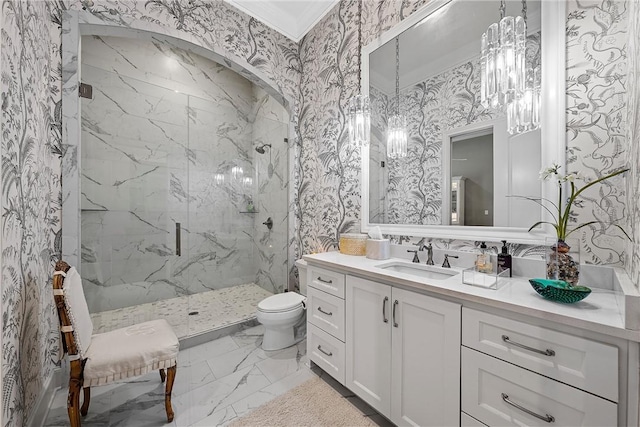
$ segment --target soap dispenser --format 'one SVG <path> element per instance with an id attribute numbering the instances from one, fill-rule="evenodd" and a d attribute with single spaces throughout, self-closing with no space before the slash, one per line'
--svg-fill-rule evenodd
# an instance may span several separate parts
<path id="1" fill-rule="evenodd" d="M 502 240 L 503 245 L 501 251 L 497 257 L 498 273 L 499 273 L 509 268 L 509 276 L 512 277 L 512 255 L 508 254 L 508 250 L 506 244 L 507 240 Z"/>
<path id="2" fill-rule="evenodd" d="M 476 262 L 476 271 L 481 272 L 487 272 L 492 270 L 492 266 L 486 253 L 487 246 L 486 246 L 485 242 L 481 242 L 480 249 L 481 253 L 477 255 Z"/>

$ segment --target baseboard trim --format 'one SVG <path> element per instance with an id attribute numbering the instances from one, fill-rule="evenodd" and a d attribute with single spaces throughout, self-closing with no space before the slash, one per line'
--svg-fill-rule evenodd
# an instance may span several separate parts
<path id="1" fill-rule="evenodd" d="M 30 427 L 40 427 L 44 425 L 53 399 L 57 390 L 63 386 L 66 370 L 64 366 L 56 368 L 53 371 L 52 375 L 46 380 L 41 393 L 35 405 L 33 411 L 28 418 L 26 426 Z"/>

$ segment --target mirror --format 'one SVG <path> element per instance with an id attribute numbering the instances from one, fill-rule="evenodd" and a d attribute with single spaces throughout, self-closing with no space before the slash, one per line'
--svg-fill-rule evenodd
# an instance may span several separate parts
<path id="1" fill-rule="evenodd" d="M 515 240 L 539 242 L 549 230 L 526 231 L 531 224 L 547 218 L 546 213 L 532 202 L 508 196 L 545 197 L 550 187 L 538 180 L 538 170 L 552 162 L 564 162 L 564 136 L 564 84 L 564 22 L 560 2 L 527 1 L 527 63 L 542 64 L 542 100 L 541 129 L 515 136 L 508 135 L 504 111 L 483 107 L 480 103 L 480 37 L 489 25 L 498 20 L 500 0 L 442 0 L 433 1 L 363 49 L 363 91 L 369 94 L 371 105 L 371 144 L 363 149 L 362 228 L 365 232 L 373 225 L 379 225 L 384 233 L 457 238 L 510 238 Z M 387 120 L 399 111 L 407 117 L 408 155 L 403 158 L 388 158 L 386 146 Z M 509 0 L 507 4 L 507 15 L 521 15 L 521 1 Z M 550 103 L 561 98 L 562 105 Z M 400 46 L 396 52 L 396 37 Z"/>

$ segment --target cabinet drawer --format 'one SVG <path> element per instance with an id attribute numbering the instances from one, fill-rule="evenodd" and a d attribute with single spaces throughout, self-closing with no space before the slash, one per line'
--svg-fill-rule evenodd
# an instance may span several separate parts
<path id="1" fill-rule="evenodd" d="M 307 297 L 307 320 L 311 323 L 340 340 L 344 342 L 345 338 L 345 321 L 344 310 L 345 301 L 333 295 L 318 290 L 314 288 L 308 288 Z"/>
<path id="2" fill-rule="evenodd" d="M 547 426 L 551 424 L 558 426 L 596 426 L 600 427 L 617 425 L 617 405 L 609 401 L 476 351 L 462 347 L 462 410 L 487 425 Z M 531 414 L 537 414 L 540 418 Z"/>
<path id="3" fill-rule="evenodd" d="M 463 412 L 461 412 L 461 427 L 486 427 L 486 425 L 480 422 L 474 418 Z"/>
<path id="4" fill-rule="evenodd" d="M 345 344 L 312 324 L 307 324 L 308 331 L 307 340 L 307 352 L 309 359 L 315 363 L 328 373 L 340 383 L 345 385 Z"/>
<path id="5" fill-rule="evenodd" d="M 345 275 L 340 273 L 325 269 L 316 267 L 308 267 L 308 287 L 312 287 L 323 291 L 343 299 L 345 294 Z"/>
<path id="6" fill-rule="evenodd" d="M 462 344 L 466 346 L 491 355 L 550 377 L 613 401 L 618 402 L 618 348 L 614 346 L 493 315 L 480 311 L 463 308 Z"/>

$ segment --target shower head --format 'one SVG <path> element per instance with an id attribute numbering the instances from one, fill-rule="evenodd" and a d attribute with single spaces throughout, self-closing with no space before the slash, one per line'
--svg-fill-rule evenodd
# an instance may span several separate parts
<path id="1" fill-rule="evenodd" d="M 263 144 L 255 148 L 256 151 L 261 154 L 265 154 L 265 148 L 267 147 L 271 148 L 271 144 Z"/>

